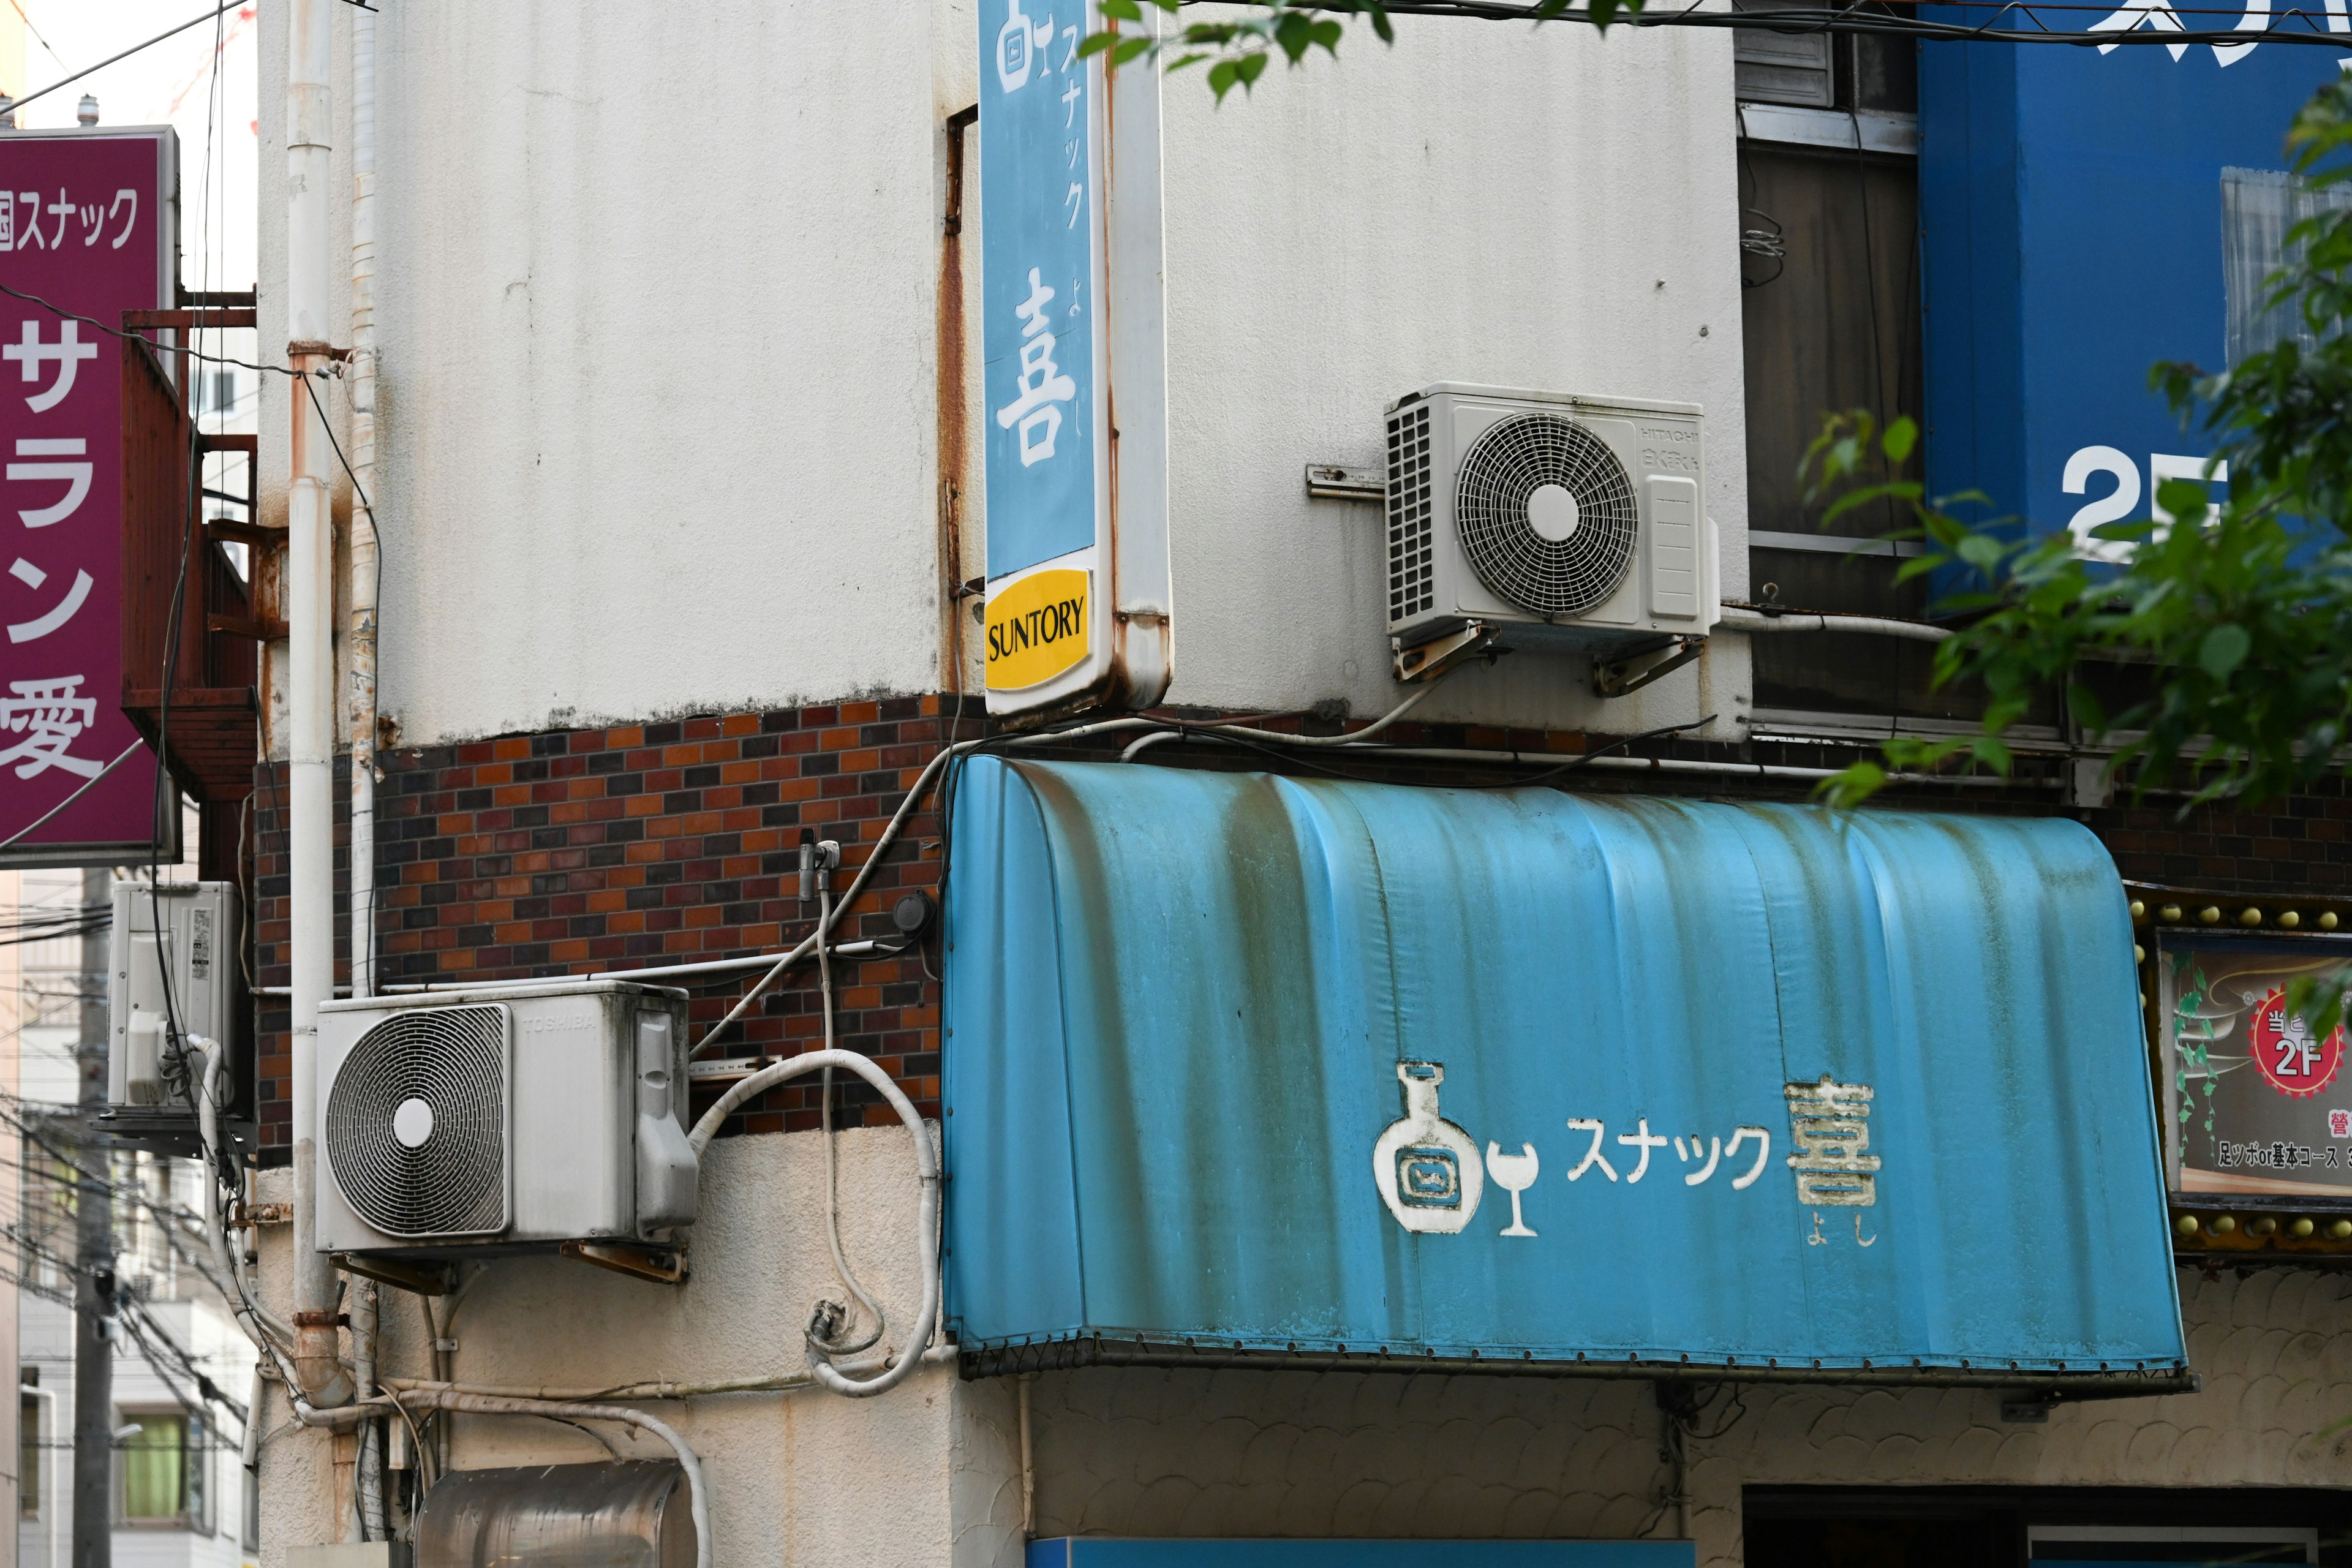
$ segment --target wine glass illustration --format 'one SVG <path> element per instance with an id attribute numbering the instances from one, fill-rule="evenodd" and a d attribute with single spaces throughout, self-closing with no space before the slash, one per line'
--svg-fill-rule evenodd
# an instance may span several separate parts
<path id="1" fill-rule="evenodd" d="M 1486 1156 L 1486 1170 L 1496 1184 L 1510 1193 L 1513 1213 L 1511 1225 L 1498 1234 L 1507 1237 L 1534 1237 L 1538 1234 L 1525 1225 L 1521 1212 L 1521 1194 L 1536 1184 L 1539 1172 L 1538 1157 L 1532 1144 L 1523 1142 L 1521 1154 L 1508 1155 L 1502 1153 L 1499 1144 L 1490 1141 Z"/>

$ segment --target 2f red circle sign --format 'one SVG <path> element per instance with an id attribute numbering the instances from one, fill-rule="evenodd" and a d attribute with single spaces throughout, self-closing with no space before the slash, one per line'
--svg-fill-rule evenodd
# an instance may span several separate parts
<path id="1" fill-rule="evenodd" d="M 2287 1096 L 2299 1099 L 2311 1097 L 2332 1082 L 2342 1066 L 2346 1042 L 2345 1030 L 2339 1026 L 2323 1041 L 2314 1039 L 2304 1018 L 2287 1014 L 2284 988 L 2273 989 L 2254 1010 L 2250 1041 L 2256 1067 L 2272 1088 Z"/>

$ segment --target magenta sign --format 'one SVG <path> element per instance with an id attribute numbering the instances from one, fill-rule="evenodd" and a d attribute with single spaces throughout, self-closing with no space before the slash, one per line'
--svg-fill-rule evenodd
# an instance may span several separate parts
<path id="1" fill-rule="evenodd" d="M 81 322 L 9 294 L 0 295 L 0 841 L 13 837 L 83 790 L 55 816 L 0 853 L 0 863 L 73 865 L 143 853 L 153 836 L 157 763 L 121 709 L 123 395 L 120 341 Z M 0 283 L 98 322 L 118 325 L 123 310 L 168 308 L 174 268 L 175 136 L 167 128 L 124 132 L 0 132 Z"/>

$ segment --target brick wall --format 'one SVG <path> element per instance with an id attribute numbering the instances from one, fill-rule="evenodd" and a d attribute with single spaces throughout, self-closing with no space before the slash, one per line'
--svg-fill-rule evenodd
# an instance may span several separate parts
<path id="1" fill-rule="evenodd" d="M 792 946 L 814 925 L 797 898 L 797 840 L 803 826 L 840 840 L 853 872 L 946 735 L 954 699 L 932 695 L 537 734 L 388 752 L 380 759 L 378 858 L 380 984 L 389 985 L 508 980 L 738 956 Z M 2176 822 L 2172 799 L 2074 814 L 2103 837 L 2126 878 L 2230 892 L 2352 895 L 2352 793 L 2335 781 L 2260 813 L 2207 811 Z M 898 1076 L 927 1115 L 939 1111 L 939 993 L 921 955 L 851 964 L 838 972 L 837 1037 Z M 287 886 L 281 768 L 262 772 L 251 831 L 259 984 L 286 984 Z M 939 881 L 940 825 L 927 799 L 842 928 L 843 940 L 888 932 L 888 905 L 903 891 Z M 814 968 L 803 968 L 753 1009 L 718 1054 L 740 1056 L 802 1050 L 822 1036 Z M 1753 798 L 1801 798 L 1802 783 L 1596 770 L 1558 780 L 1564 787 Z M 264 1150 L 283 1156 L 290 1125 L 286 1001 L 266 996 L 260 1020 L 259 1095 Z M 1403 723 L 1388 736 L 1398 744 L 1579 753 L 1583 736 Z M 1937 786 L 1889 792 L 1885 803 L 1922 809 L 2042 813 L 2061 811 L 2054 789 L 1992 791 Z M 1315 770 L 1342 765 L 1329 757 L 1296 760 L 1204 742 L 1156 747 L 1155 764 Z M 1512 775 L 1445 760 L 1349 758 L 1346 772 L 1408 783 L 1488 782 Z M 818 1118 L 814 1085 L 775 1090 L 730 1120 L 728 1132 L 802 1129 Z M 1741 750 L 1676 742 L 1669 754 L 1817 766 L 1844 761 L 1816 747 L 1759 742 Z M 750 982 L 739 973 L 692 988 L 697 1030 L 721 1018 Z M 835 1090 L 847 1120 L 884 1121 L 888 1113 L 864 1084 L 845 1080 Z M 338 885 L 342 886 L 346 824 L 338 819 Z M 339 899 L 338 953 L 347 951 L 347 922 Z M 1115 754 L 1122 734 L 1098 744 L 1093 755 Z M 344 764 L 338 763 L 337 802 L 347 801 Z"/>
<path id="2" fill-rule="evenodd" d="M 946 734 L 940 698 L 926 696 L 540 734 L 384 753 L 378 798 L 379 985 L 509 980 L 724 958 L 791 947 L 814 929 L 815 910 L 797 899 L 798 837 L 804 826 L 844 845 L 843 889 Z M 930 1116 L 939 1110 L 938 992 L 919 954 L 835 966 L 838 1043 L 874 1057 Z M 282 767 L 261 776 L 253 830 L 257 984 L 287 984 L 288 889 Z M 927 809 L 913 816 L 837 932 L 843 941 L 889 933 L 888 908 L 905 890 L 938 882 L 938 819 Z M 822 1037 L 814 969 L 797 970 L 733 1029 L 717 1055 L 792 1054 Z M 259 1022 L 260 1113 L 264 1151 L 283 1158 L 291 1129 L 288 1002 L 266 995 Z M 793 1083 L 746 1105 L 727 1125 L 731 1133 L 816 1125 L 814 1086 Z M 751 979 L 740 973 L 694 986 L 691 1016 L 697 1033 L 726 1015 Z M 338 983 L 347 976 L 346 821 L 338 814 Z M 851 1079 L 835 1088 L 848 1121 L 889 1117 L 870 1089 Z M 339 763 L 337 802 L 347 802 L 346 769 Z"/>

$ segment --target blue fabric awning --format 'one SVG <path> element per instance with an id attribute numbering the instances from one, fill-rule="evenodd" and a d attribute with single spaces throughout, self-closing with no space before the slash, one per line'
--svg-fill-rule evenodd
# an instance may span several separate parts
<path id="1" fill-rule="evenodd" d="M 2075 823 L 1509 791 L 1427 789 L 1128 766 L 981 760 L 963 770 L 954 803 L 945 1026 L 950 1309 L 967 1350 L 1098 1342 L 1134 1350 L 1620 1363 L 2034 1374 L 2175 1373 L 2184 1363 L 2125 896 L 2105 849 Z"/>

